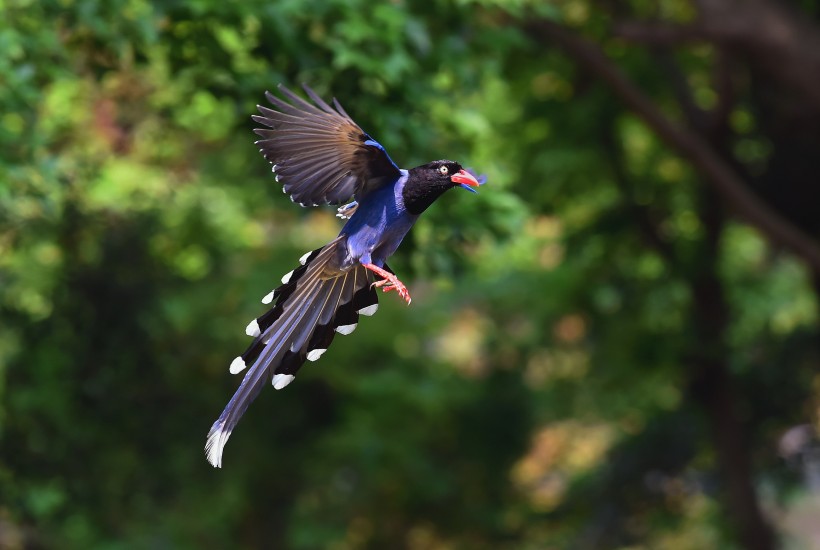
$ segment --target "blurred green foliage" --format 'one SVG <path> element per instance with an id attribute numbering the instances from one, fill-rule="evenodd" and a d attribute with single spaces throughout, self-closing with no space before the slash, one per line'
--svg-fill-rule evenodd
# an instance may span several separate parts
<path id="1" fill-rule="evenodd" d="M 110 0 L 0 1 L 0 367 L 0 547 L 94 548 L 731 548 L 736 540 L 721 492 L 712 421 L 692 392 L 692 358 L 702 345 L 692 283 L 710 268 L 723 284 L 728 305 L 725 350 L 737 386 L 755 485 L 766 487 L 764 507 L 780 509 L 793 484 L 776 454 L 777 435 L 793 424 L 811 421 L 817 405 L 816 351 L 817 309 L 810 274 L 796 259 L 772 251 L 754 228 L 726 221 L 711 264 L 703 181 L 605 88 L 593 85 L 560 51 L 541 46 L 525 28 L 534 17 L 561 21 L 602 39 L 610 16 L 591 2 L 280 0 L 265 2 Z M 308 83 L 324 97 L 332 96 L 405 167 L 446 156 L 490 175 L 479 196 L 449 193 L 423 217 L 391 264 L 412 285 L 413 308 L 385 295 L 379 314 L 305 370 L 286 392 L 265 391 L 249 410 L 227 447 L 224 470 L 212 470 L 203 458 L 204 435 L 240 381 L 227 375 L 228 362 L 247 344 L 241 328 L 262 310 L 258 302 L 302 254 L 334 237 L 339 227 L 332 208 L 298 209 L 282 194 L 253 144 L 251 114 L 276 83 Z M 741 102 L 732 115 L 738 159 L 752 168 L 764 165 L 771 150 L 749 105 Z M 663 106 L 672 102 L 644 51 L 613 41 L 605 51 Z M 708 76 L 715 52 L 701 48 L 680 56 L 699 106 L 715 104 Z M 648 244 L 634 215 L 636 207 L 655 222 L 673 261 Z M 688 2 L 661 2 L 669 19 L 684 22 L 693 16 Z"/>

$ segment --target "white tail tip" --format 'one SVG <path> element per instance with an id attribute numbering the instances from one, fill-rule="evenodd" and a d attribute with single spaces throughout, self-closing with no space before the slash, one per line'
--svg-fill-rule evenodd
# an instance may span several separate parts
<path id="1" fill-rule="evenodd" d="M 287 386 L 295 377 L 294 375 L 282 374 L 275 374 L 272 380 L 273 387 L 277 390 L 280 390 Z"/>
<path id="2" fill-rule="evenodd" d="M 343 335 L 347 335 L 351 333 L 356 329 L 357 325 L 357 323 L 353 323 L 355 324 L 343 325 L 339 326 L 335 329 L 338 333 Z"/>
<path id="3" fill-rule="evenodd" d="M 219 420 L 211 429 L 208 435 L 205 448 L 206 457 L 208 461 L 214 468 L 222 468 L 222 456 L 224 448 L 231 434 L 230 430 L 225 432 Z"/>
<path id="4" fill-rule="evenodd" d="M 310 351 L 309 351 L 306 356 L 307 360 L 310 361 L 315 361 L 319 359 L 327 350 L 328 349 L 315 349 Z"/>
<path id="5" fill-rule="evenodd" d="M 246 364 L 242 357 L 238 355 L 231 363 L 228 371 L 232 374 L 236 374 L 240 372 L 246 368 Z"/>
<path id="6" fill-rule="evenodd" d="M 259 325 L 256 319 L 254 319 L 246 327 L 245 331 L 248 336 L 254 337 L 258 337 L 261 333 Z"/>
<path id="7" fill-rule="evenodd" d="M 378 309 L 378 303 L 376 303 L 358 310 L 358 314 L 366 316 L 371 316 L 375 314 Z"/>

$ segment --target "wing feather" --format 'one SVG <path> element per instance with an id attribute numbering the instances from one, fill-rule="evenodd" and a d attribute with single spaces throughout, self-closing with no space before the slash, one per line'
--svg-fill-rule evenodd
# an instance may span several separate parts
<path id="1" fill-rule="evenodd" d="M 265 158 L 276 166 L 277 181 L 283 182 L 283 189 L 294 201 L 304 205 L 328 203 L 337 204 L 355 197 L 359 199 L 374 189 L 400 178 L 401 173 L 382 146 L 362 130 L 344 110 L 334 97 L 332 106 L 323 100 L 310 87 L 304 86 L 309 102 L 281 85 L 279 89 L 283 98 L 266 91 L 266 97 L 273 107 L 258 106 L 260 114 L 251 116 L 254 121 L 267 127 L 253 130 L 261 139 L 256 142 Z"/>

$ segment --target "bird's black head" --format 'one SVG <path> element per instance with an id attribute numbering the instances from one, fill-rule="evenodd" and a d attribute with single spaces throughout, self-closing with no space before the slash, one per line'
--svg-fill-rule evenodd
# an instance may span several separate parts
<path id="1" fill-rule="evenodd" d="M 473 175 L 464 170 L 457 162 L 446 160 L 438 160 L 409 170 L 408 179 L 404 187 L 402 196 L 405 207 L 411 214 L 418 215 L 428 208 L 434 201 L 446 191 L 455 187 L 464 187 L 468 189 L 476 187 L 480 184 Z"/>

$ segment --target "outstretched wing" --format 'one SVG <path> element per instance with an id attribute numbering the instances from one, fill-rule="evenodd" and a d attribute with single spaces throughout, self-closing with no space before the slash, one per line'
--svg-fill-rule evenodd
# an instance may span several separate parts
<path id="1" fill-rule="evenodd" d="M 304 86 L 305 91 L 315 105 L 301 98 L 280 84 L 279 89 L 289 102 L 266 91 L 266 98 L 276 109 L 258 106 L 261 115 L 253 115 L 253 120 L 268 127 L 253 130 L 262 138 L 256 142 L 265 158 L 272 163 L 277 181 L 283 183 L 283 191 L 291 196 L 292 200 L 304 206 L 323 204 L 337 204 L 354 197 L 359 199 L 373 189 L 395 181 L 402 174 L 382 146 L 362 130 L 349 116 L 335 99 L 332 108 L 308 87 Z"/>

